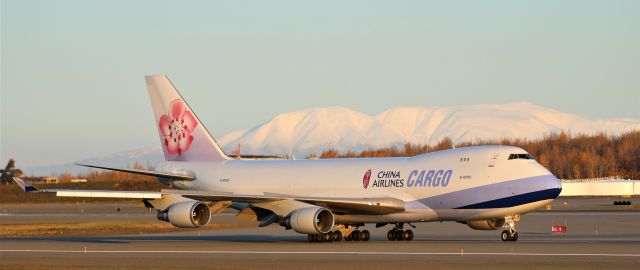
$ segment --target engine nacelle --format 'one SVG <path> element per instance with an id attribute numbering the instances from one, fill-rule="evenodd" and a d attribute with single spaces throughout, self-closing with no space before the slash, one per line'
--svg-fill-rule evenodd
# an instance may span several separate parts
<path id="1" fill-rule="evenodd" d="M 490 220 L 485 220 L 469 221 L 465 222 L 468 226 L 476 230 L 495 230 L 502 227 L 504 225 L 505 221 L 504 219 L 492 219 Z"/>
<path id="2" fill-rule="evenodd" d="M 286 220 L 286 226 L 291 228 L 298 233 L 309 234 L 317 234 L 330 232 L 334 225 L 335 218 L 332 212 L 326 208 L 318 207 L 309 207 L 307 208 L 298 209 L 292 212 Z"/>
<path id="3" fill-rule="evenodd" d="M 166 211 L 158 212 L 157 219 L 171 223 L 173 226 L 183 228 L 196 228 L 208 224 L 211 218 L 211 214 L 208 206 L 203 203 L 195 201 L 183 201 L 171 205 Z"/>

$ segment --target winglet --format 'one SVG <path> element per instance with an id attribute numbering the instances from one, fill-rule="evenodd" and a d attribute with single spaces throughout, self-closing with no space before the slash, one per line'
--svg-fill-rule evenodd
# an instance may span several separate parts
<path id="1" fill-rule="evenodd" d="M 13 177 L 14 182 L 24 191 L 27 192 L 38 192 L 39 190 L 35 187 L 30 184 L 25 182 L 21 179 L 18 177 Z"/>

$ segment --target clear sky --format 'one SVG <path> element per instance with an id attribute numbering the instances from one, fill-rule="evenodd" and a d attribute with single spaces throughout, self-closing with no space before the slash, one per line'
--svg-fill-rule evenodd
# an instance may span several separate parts
<path id="1" fill-rule="evenodd" d="M 218 137 L 237 129 L 246 128 L 266 121 L 277 114 L 317 106 L 343 106 L 373 115 L 394 106 L 436 106 L 524 101 L 591 118 L 640 118 L 640 1 L 313 1 L 57 1 L 3 0 L 1 6 L 1 98 L 0 163 L 14 156 L 22 166 L 63 162 L 155 145 L 158 139 L 143 78 L 144 74 L 168 74 L 207 127 Z"/>

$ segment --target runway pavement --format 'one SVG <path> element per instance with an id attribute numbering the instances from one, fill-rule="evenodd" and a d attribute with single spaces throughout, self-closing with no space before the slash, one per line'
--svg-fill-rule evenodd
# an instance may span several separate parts
<path id="1" fill-rule="evenodd" d="M 306 236 L 283 230 L 280 226 L 270 226 L 266 228 L 243 228 L 140 235 L 113 236 L 23 238 L 0 238 L 0 268 L 5 269 L 185 269 L 218 268 L 249 269 L 386 269 L 410 268 L 433 269 L 498 269 L 502 268 L 531 269 L 640 269 L 640 211 L 555 212 L 537 212 L 524 216 L 518 226 L 520 237 L 519 242 L 503 242 L 499 240 L 499 231 L 476 231 L 458 223 L 431 223 L 417 224 L 415 240 L 410 242 L 387 241 L 385 235 L 387 228 L 365 227 L 373 233 L 373 240 L 365 242 L 307 243 Z M 550 232 L 553 224 L 567 226 L 567 234 L 555 235 Z M 216 222 L 233 222 L 233 216 L 227 213 L 217 217 Z M 143 222 L 155 222 L 150 219 L 145 221 L 144 213 L 139 213 Z"/>

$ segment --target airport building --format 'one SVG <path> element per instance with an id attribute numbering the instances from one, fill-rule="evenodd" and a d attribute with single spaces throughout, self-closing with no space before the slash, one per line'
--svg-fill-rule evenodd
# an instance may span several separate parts
<path id="1" fill-rule="evenodd" d="M 627 180 L 616 177 L 606 177 L 608 178 L 584 179 L 562 180 L 562 191 L 560 194 L 561 197 L 579 196 L 640 196 L 640 180 Z"/>

